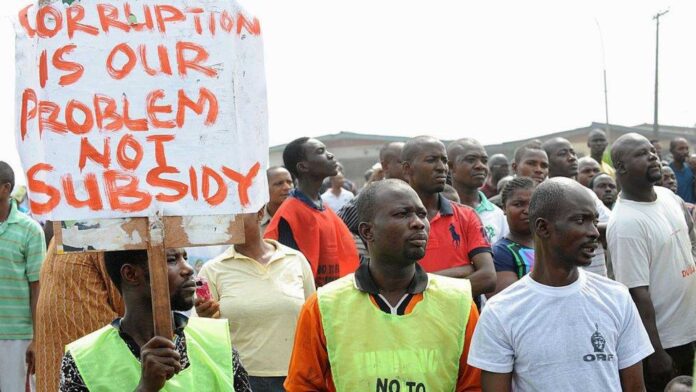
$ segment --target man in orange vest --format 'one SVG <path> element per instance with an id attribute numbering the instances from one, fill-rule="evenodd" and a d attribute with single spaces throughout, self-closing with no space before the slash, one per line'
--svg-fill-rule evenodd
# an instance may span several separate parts
<path id="1" fill-rule="evenodd" d="M 327 283 L 355 271 L 359 263 L 359 256 L 351 234 L 341 219 L 329 208 L 324 208 L 319 191 L 324 178 L 337 175 L 338 163 L 322 142 L 313 138 L 303 137 L 290 142 L 283 151 L 284 165 L 297 181 L 297 188 L 292 191 L 289 198 L 280 206 L 266 229 L 264 237 L 276 240 L 285 245 L 302 252 L 309 262 L 315 278 L 316 287 L 320 287 Z"/>
<path id="2" fill-rule="evenodd" d="M 355 273 L 324 286 L 306 302 L 299 316 L 293 352 L 284 388 L 289 392 L 310 391 L 480 391 L 480 371 L 466 364 L 469 348 L 469 342 L 478 318 L 478 312 L 472 300 L 469 280 L 427 274 L 417 263 L 425 254 L 429 228 L 427 211 L 416 192 L 401 180 L 388 179 L 370 184 L 358 195 L 359 232 L 368 245 L 370 261 L 362 264 Z"/>

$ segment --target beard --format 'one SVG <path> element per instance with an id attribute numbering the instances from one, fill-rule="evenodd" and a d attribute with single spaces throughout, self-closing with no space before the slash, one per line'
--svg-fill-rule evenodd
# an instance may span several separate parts
<path id="1" fill-rule="evenodd" d="M 193 293 L 192 295 L 184 294 L 185 293 L 178 288 L 177 291 L 172 295 L 170 299 L 171 305 L 171 309 L 174 311 L 187 311 L 191 309 L 194 305 Z"/>

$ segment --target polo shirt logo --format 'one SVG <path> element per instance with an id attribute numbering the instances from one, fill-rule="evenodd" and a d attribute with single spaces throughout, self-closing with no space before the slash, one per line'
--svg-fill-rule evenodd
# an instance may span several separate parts
<path id="1" fill-rule="evenodd" d="M 449 226 L 449 231 L 451 235 L 453 243 L 455 247 L 459 247 L 461 241 L 461 237 L 456 231 L 455 227 L 451 222 Z"/>

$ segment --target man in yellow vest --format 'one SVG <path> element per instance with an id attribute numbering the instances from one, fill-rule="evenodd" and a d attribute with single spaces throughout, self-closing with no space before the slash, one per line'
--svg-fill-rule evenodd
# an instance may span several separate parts
<path id="1" fill-rule="evenodd" d="M 151 296 L 149 280 L 147 250 L 104 252 L 106 269 L 111 279 L 122 294 L 125 306 L 125 316 L 98 330 L 68 345 L 61 366 L 60 391 L 80 392 L 85 391 L 237 391 L 250 391 L 247 374 L 239 362 L 238 355 L 232 348 L 227 321 L 202 318 L 188 318 L 177 312 L 173 313 L 175 335 L 173 341 L 167 338 L 154 335 Z M 171 249 L 166 252 L 171 306 L 173 311 L 186 311 L 191 309 L 194 303 L 195 283 L 193 279 L 193 269 L 186 263 L 186 252 L 182 249 Z"/>
<path id="2" fill-rule="evenodd" d="M 391 179 L 372 183 L 358 195 L 359 234 L 367 242 L 370 261 L 361 265 L 356 272 L 323 287 L 305 303 L 299 317 L 293 352 L 285 387 L 288 392 L 305 391 L 349 392 L 358 391 L 395 391 L 412 392 L 441 391 L 480 391 L 480 372 L 466 364 L 470 341 L 478 316 L 472 297 L 469 281 L 428 274 L 416 263 L 424 256 L 428 238 L 429 226 L 426 210 L 415 191 L 406 182 Z"/>

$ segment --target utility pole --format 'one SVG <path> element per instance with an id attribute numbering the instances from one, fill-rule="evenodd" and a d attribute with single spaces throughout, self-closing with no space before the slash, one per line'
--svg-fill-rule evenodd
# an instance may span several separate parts
<path id="1" fill-rule="evenodd" d="M 608 103 L 608 91 L 607 86 L 606 67 L 605 50 L 603 36 L 601 28 L 599 22 L 595 17 L 595 21 L 598 29 L 599 34 L 602 53 L 603 73 L 604 93 L 605 115 L 605 131 L 607 140 L 611 145 L 611 132 L 609 120 Z"/>
<path id="2" fill-rule="evenodd" d="M 653 18 L 656 22 L 656 44 L 655 67 L 655 77 L 654 100 L 654 110 L 653 133 L 653 139 L 659 139 L 658 111 L 658 83 L 659 75 L 658 71 L 659 59 L 659 31 L 660 17 L 664 15 L 669 12 L 669 9 L 657 13 Z"/>

